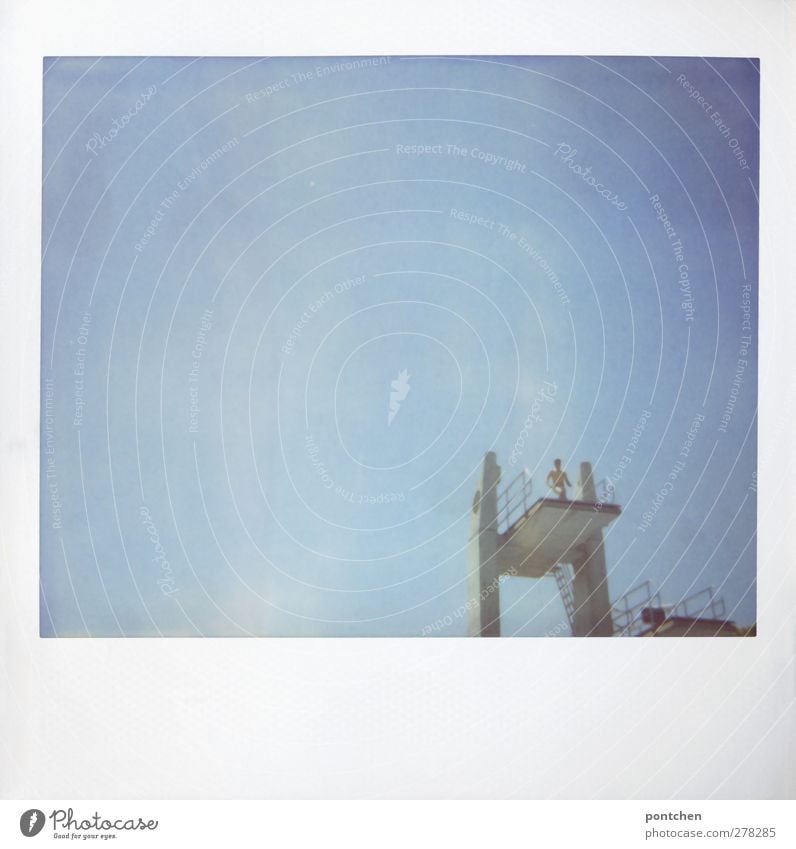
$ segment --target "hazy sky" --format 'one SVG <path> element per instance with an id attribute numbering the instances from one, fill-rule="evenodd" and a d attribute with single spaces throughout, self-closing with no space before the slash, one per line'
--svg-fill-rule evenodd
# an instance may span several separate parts
<path id="1" fill-rule="evenodd" d="M 417 635 L 465 633 L 466 548 L 475 480 L 485 451 L 497 451 L 505 484 L 526 467 L 539 497 L 555 456 L 576 480 L 580 460 L 592 461 L 597 479 L 612 475 L 623 514 L 605 535 L 611 597 L 649 579 L 668 604 L 713 585 L 738 623 L 755 621 L 758 65 L 745 59 L 485 58 L 223 59 L 65 58 L 45 61 L 42 379 L 42 633 L 48 635 Z M 501 588 L 504 635 L 567 634 L 554 581 L 512 578 Z"/>

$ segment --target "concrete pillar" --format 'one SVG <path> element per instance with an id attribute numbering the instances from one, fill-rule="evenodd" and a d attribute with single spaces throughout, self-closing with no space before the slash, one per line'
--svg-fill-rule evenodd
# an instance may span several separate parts
<path id="1" fill-rule="evenodd" d="M 580 474 L 577 483 L 577 496 L 578 500 L 597 503 L 597 498 L 591 463 L 587 462 L 581 462 L 580 467 Z"/>
<path id="2" fill-rule="evenodd" d="M 575 609 L 573 626 L 574 636 L 602 636 L 609 637 L 613 635 L 613 628 L 610 599 L 608 594 L 607 573 L 602 532 L 598 532 L 584 541 L 573 561 L 573 600 Z"/>
<path id="3" fill-rule="evenodd" d="M 470 537 L 468 544 L 468 635 L 473 636 L 500 637 L 499 579 L 497 529 L 497 488 L 500 477 L 500 469 L 494 452 L 488 452 L 485 456 L 482 470 L 472 509 Z"/>
<path id="4" fill-rule="evenodd" d="M 609 637 L 613 635 L 610 598 L 608 592 L 607 571 L 602 534 L 599 530 L 583 541 L 573 559 L 573 599 L 575 608 L 574 621 L 574 636 L 604 636 Z M 583 462 L 580 466 L 580 478 L 578 483 L 581 501 L 597 502 L 591 463 Z"/>

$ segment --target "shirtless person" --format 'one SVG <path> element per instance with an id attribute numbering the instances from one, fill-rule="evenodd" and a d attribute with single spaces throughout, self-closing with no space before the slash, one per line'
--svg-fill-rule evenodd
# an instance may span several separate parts
<path id="1" fill-rule="evenodd" d="M 550 471 L 546 479 L 547 485 L 557 493 L 560 500 L 567 500 L 566 487 L 572 486 L 565 471 L 561 469 L 561 459 L 554 459 L 554 469 Z"/>

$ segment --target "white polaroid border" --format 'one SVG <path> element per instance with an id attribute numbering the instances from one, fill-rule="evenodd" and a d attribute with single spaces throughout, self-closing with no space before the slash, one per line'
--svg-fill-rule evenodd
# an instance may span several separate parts
<path id="1" fill-rule="evenodd" d="M 793 798 L 794 743 L 796 552 L 789 535 L 796 515 L 792 485 L 796 346 L 793 238 L 794 3 L 768 2 L 549 2 L 450 0 L 227 2 L 215 4 L 143 0 L 133 3 L 9 0 L 0 37 L 3 119 L 0 250 L 1 383 L 0 562 L 0 797 L 39 799 L 377 797 L 452 798 Z M 134 639 L 46 640 L 38 637 L 38 463 L 42 56 L 71 55 L 631 54 L 760 57 L 762 66 L 758 635 L 755 639 L 717 640 Z"/>

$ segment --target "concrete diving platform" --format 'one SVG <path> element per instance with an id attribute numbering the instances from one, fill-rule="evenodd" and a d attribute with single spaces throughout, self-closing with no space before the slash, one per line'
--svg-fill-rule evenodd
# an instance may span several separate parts
<path id="1" fill-rule="evenodd" d="M 613 521 L 621 512 L 619 505 L 590 501 L 541 498 L 531 505 L 526 513 L 522 515 L 502 533 L 498 533 L 497 546 L 501 572 L 511 571 L 518 576 L 534 578 L 545 577 L 557 564 L 578 562 L 579 551 L 586 542 Z"/>

